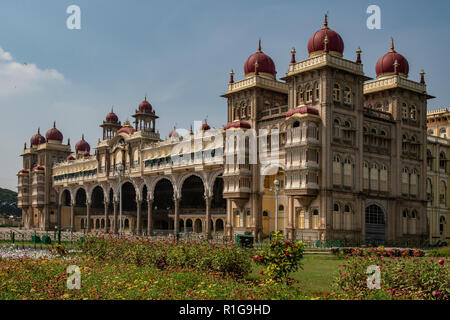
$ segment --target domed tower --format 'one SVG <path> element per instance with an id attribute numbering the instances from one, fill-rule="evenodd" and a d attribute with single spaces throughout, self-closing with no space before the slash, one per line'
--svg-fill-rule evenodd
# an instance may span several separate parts
<path id="1" fill-rule="evenodd" d="M 89 155 L 90 150 L 90 146 L 88 142 L 84 140 L 84 135 L 83 133 L 81 140 L 76 143 L 75 148 L 75 152 L 78 158 L 79 157 L 84 157 Z"/>
<path id="2" fill-rule="evenodd" d="M 118 117 L 114 112 L 112 107 L 111 110 L 106 116 L 106 118 L 100 126 L 103 130 L 103 140 L 110 139 L 111 139 L 115 136 L 117 132 L 121 127 L 121 123 L 118 118 Z"/>
<path id="3" fill-rule="evenodd" d="M 329 53 L 329 54 L 341 57 L 343 56 L 344 48 L 344 43 L 340 35 L 336 32 L 328 27 L 328 19 L 326 14 L 325 16 L 324 24 L 322 28 L 314 33 L 309 39 L 307 48 L 308 48 L 309 57 L 313 57 L 324 53 L 325 52 Z"/>
<path id="4" fill-rule="evenodd" d="M 136 131 L 140 131 L 145 134 L 148 133 L 155 133 L 155 121 L 158 117 L 155 113 L 151 104 L 147 100 L 146 96 L 143 101 L 140 103 L 138 108 L 133 116 L 135 119 L 134 123 Z"/>

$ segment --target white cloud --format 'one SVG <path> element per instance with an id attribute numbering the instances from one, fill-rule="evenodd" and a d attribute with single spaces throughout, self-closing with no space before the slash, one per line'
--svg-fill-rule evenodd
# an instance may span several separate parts
<path id="1" fill-rule="evenodd" d="M 28 92 L 39 91 L 55 84 L 64 82 L 64 75 L 54 69 L 41 69 L 34 64 L 30 64 L 20 63 L 14 60 L 11 54 L 0 48 L 0 96 L 5 96 L 18 94 L 22 94 Z"/>

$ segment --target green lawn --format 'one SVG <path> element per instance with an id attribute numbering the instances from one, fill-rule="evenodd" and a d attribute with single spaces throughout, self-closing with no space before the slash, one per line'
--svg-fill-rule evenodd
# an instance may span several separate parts
<path id="1" fill-rule="evenodd" d="M 302 290 L 306 294 L 318 294 L 331 292 L 331 285 L 332 281 L 338 274 L 339 265 L 342 265 L 344 260 L 333 257 L 316 257 L 312 255 L 307 255 L 301 260 L 303 268 L 299 270 L 291 275 L 295 280 L 294 285 Z M 258 280 L 263 277 L 258 273 L 264 268 L 263 267 L 255 264 L 253 272 L 248 276 L 249 280 Z"/>

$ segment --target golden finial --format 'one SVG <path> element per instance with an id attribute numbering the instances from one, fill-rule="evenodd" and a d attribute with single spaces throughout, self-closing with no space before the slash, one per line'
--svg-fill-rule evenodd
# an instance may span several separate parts
<path id="1" fill-rule="evenodd" d="M 361 48 L 358 46 L 356 53 L 359 54 L 363 53 L 362 52 Z"/>
<path id="2" fill-rule="evenodd" d="M 38 127 L 38 129 L 37 133 L 40 134 L 40 127 Z"/>
<path id="3" fill-rule="evenodd" d="M 395 38 L 391 37 L 391 45 L 390 52 L 395 52 L 394 45 L 394 39 Z"/>
<path id="4" fill-rule="evenodd" d="M 84 132 L 82 135 L 82 140 L 84 140 Z"/>
<path id="5" fill-rule="evenodd" d="M 259 39 L 258 47 L 258 51 L 256 52 L 262 52 L 261 49 L 261 39 Z"/>
<path id="6" fill-rule="evenodd" d="M 328 19 L 328 14 L 326 13 L 325 15 L 323 29 L 328 29 L 328 21 L 327 17 Z"/>
<path id="7" fill-rule="evenodd" d="M 296 51 L 294 47 L 293 47 L 291 51 L 291 54 L 296 54 Z"/>
<path id="8" fill-rule="evenodd" d="M 54 121 L 53 124 L 53 128 L 56 128 L 56 121 Z"/>

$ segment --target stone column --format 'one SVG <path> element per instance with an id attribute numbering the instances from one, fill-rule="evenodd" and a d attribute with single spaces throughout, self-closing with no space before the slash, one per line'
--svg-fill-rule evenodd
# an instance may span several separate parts
<path id="1" fill-rule="evenodd" d="M 75 231 L 75 218 L 74 209 L 75 203 L 73 200 L 71 203 L 71 230 L 74 231 Z"/>
<path id="2" fill-rule="evenodd" d="M 179 210 L 180 198 L 174 197 L 174 207 L 175 205 L 174 212 L 174 233 L 176 236 L 179 232 Z"/>
<path id="3" fill-rule="evenodd" d="M 148 236 L 151 236 L 153 231 L 152 213 L 152 211 L 153 199 L 148 198 L 147 200 L 148 206 L 148 210 L 147 227 L 147 232 Z"/>
<path id="4" fill-rule="evenodd" d="M 108 232 L 108 228 L 109 216 L 108 218 L 109 212 L 109 203 L 110 202 L 104 204 L 105 223 L 105 227 L 104 231 L 107 232 Z"/>
<path id="5" fill-rule="evenodd" d="M 91 226 L 90 215 L 90 209 L 91 203 L 90 201 L 86 201 L 87 220 L 86 227 L 87 225 L 87 232 L 90 232 L 91 231 L 91 227 L 93 226 Z"/>
<path id="6" fill-rule="evenodd" d="M 118 225 L 117 220 L 118 214 L 118 210 L 119 200 L 118 202 L 115 198 L 113 201 L 113 229 L 115 234 L 119 233 L 118 232 Z"/>
<path id="7" fill-rule="evenodd" d="M 210 223 L 211 217 L 211 206 L 212 196 L 206 196 L 205 194 L 204 199 L 205 197 L 206 209 L 206 227 L 205 229 L 207 236 L 208 239 L 211 238 L 211 227 Z"/>
<path id="8" fill-rule="evenodd" d="M 233 232 L 232 228 L 233 226 L 233 218 L 232 207 L 232 203 L 230 199 L 225 200 L 227 201 L 226 210 L 227 216 L 226 214 L 225 229 L 226 235 L 231 239 Z"/>
<path id="9" fill-rule="evenodd" d="M 59 230 L 61 227 L 61 204 L 58 204 L 57 209 L 57 226 Z"/>
<path id="10" fill-rule="evenodd" d="M 142 231 L 141 214 L 142 204 L 142 200 L 138 199 L 136 200 L 137 208 L 137 213 L 136 232 L 140 235 Z"/>

